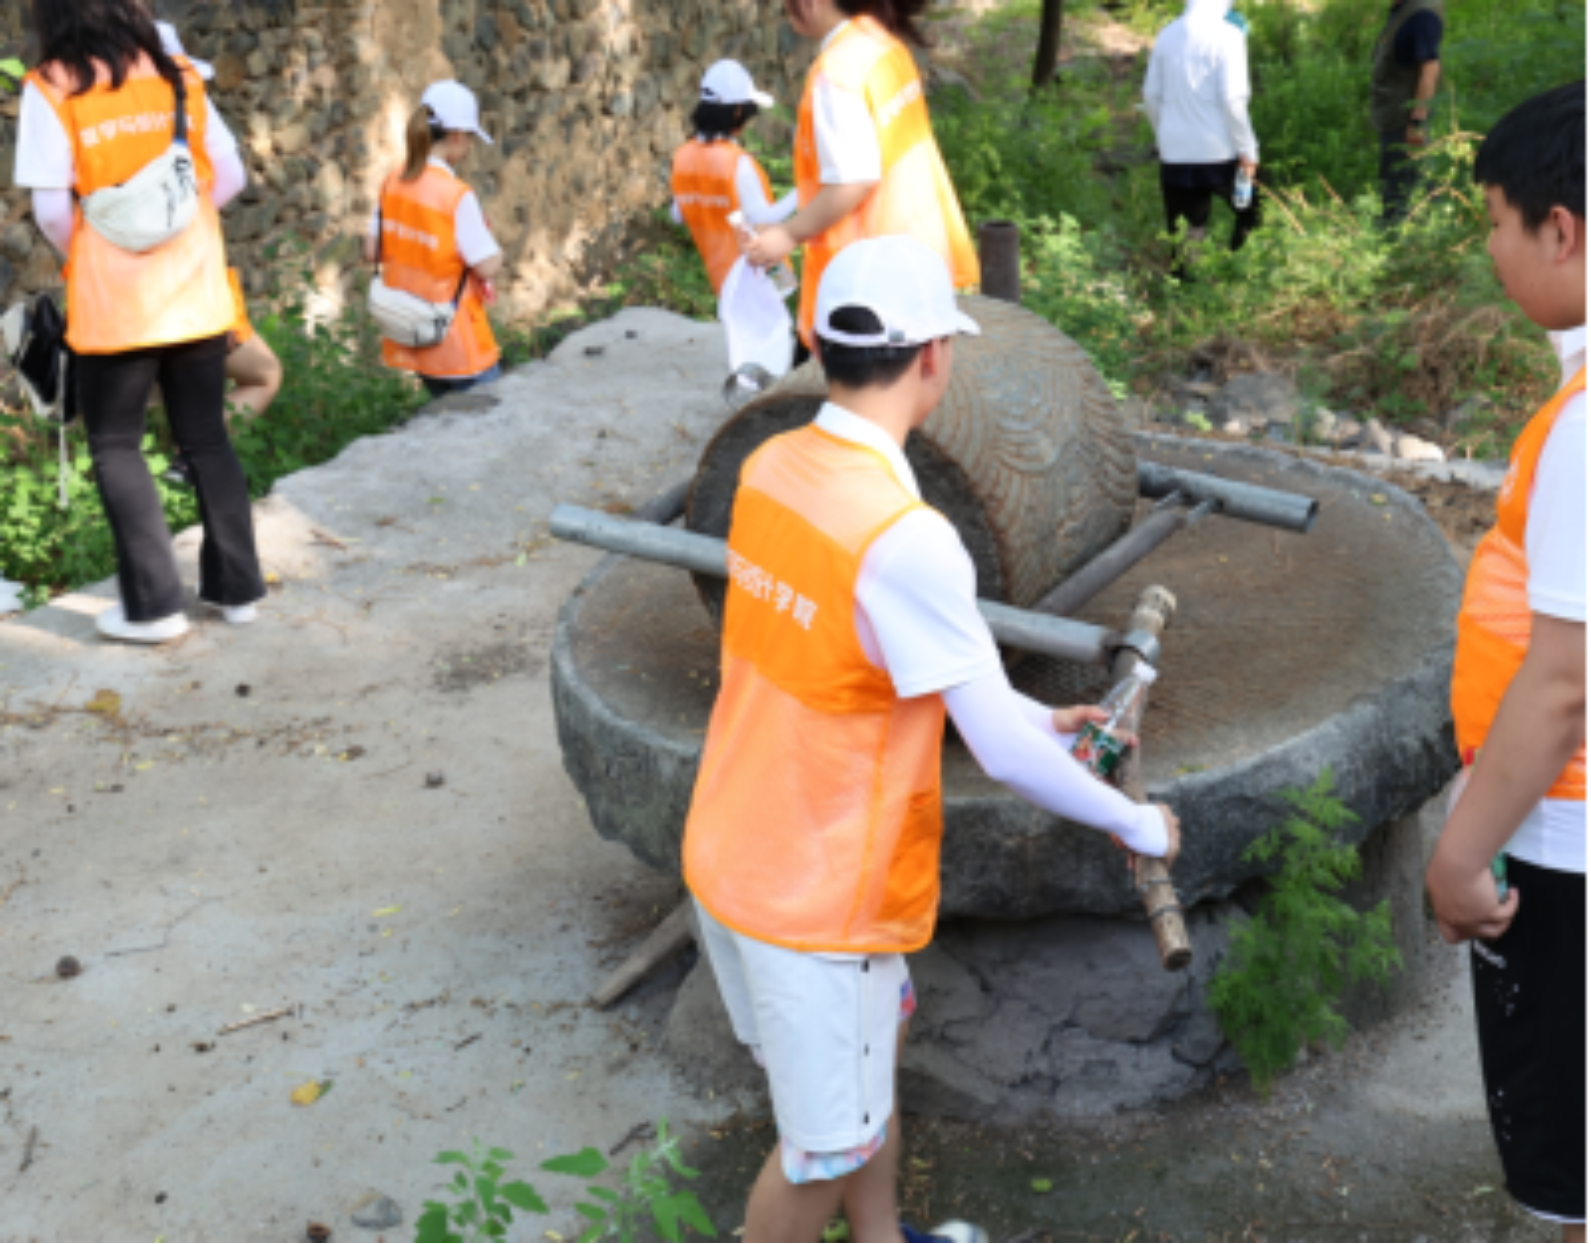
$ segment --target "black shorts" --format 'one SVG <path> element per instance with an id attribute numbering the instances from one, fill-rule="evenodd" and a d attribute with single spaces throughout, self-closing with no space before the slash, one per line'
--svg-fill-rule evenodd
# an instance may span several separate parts
<path id="1" fill-rule="evenodd" d="M 1509 931 L 1496 942 L 1475 943 L 1471 951 L 1483 1073 L 1493 1127 L 1511 1195 L 1525 1210 L 1566 1222 L 1583 1222 L 1586 1215 L 1586 880 L 1583 875 L 1550 870 L 1509 859 L 1509 881 L 1520 893 L 1519 913 Z"/>

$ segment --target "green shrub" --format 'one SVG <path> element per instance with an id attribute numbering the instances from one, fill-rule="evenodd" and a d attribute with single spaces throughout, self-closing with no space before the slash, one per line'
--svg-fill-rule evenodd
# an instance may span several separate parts
<path id="1" fill-rule="evenodd" d="M 1336 896 L 1362 869 L 1358 850 L 1335 842 L 1335 833 L 1358 818 L 1333 797 L 1334 778 L 1328 769 L 1309 790 L 1282 792 L 1296 815 L 1251 846 L 1246 859 L 1278 867 L 1253 919 L 1231 927 L 1231 947 L 1209 989 L 1208 1001 L 1259 1090 L 1268 1096 L 1276 1076 L 1290 1068 L 1308 1043 L 1325 1042 L 1340 1046 L 1349 1029 L 1338 1008 L 1348 985 L 1365 980 L 1383 986 L 1402 963 L 1393 941 L 1390 910 L 1386 901 L 1363 915 Z"/>
<path id="2" fill-rule="evenodd" d="M 679 1154 L 677 1142 L 664 1119 L 658 1126 L 656 1143 L 642 1148 L 628 1165 L 619 1191 L 598 1185 L 586 1188 L 593 1201 L 577 1203 L 576 1209 L 588 1221 L 582 1244 L 603 1240 L 634 1241 L 644 1230 L 655 1229 L 664 1241 L 681 1242 L 686 1226 L 710 1238 L 716 1230 L 693 1191 L 672 1186 L 675 1177 L 693 1181 L 699 1174 L 685 1165 Z M 416 1244 L 460 1244 L 506 1239 L 517 1212 L 547 1216 L 550 1207 L 529 1182 L 505 1179 L 506 1166 L 516 1155 L 504 1149 L 484 1147 L 475 1139 L 469 1152 L 447 1150 L 433 1159 L 438 1165 L 458 1167 L 448 1185 L 449 1198 L 428 1200 L 416 1223 Z M 542 1162 L 541 1172 L 585 1180 L 594 1179 L 608 1171 L 608 1161 L 594 1148 Z"/>

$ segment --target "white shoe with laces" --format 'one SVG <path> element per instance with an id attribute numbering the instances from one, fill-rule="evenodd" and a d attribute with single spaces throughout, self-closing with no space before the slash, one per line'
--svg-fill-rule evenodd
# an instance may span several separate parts
<path id="1" fill-rule="evenodd" d="M 186 614 L 177 613 L 164 618 L 148 622 L 132 622 L 127 619 L 124 604 L 118 602 L 99 614 L 96 620 L 96 628 L 103 637 L 124 642 L 147 644 L 161 644 L 186 634 L 190 628 Z"/>
<path id="2" fill-rule="evenodd" d="M 246 625 L 255 622 L 258 616 L 258 610 L 256 605 L 252 603 L 238 606 L 225 606 L 200 599 L 207 609 L 220 613 L 228 624 L 235 625 Z"/>

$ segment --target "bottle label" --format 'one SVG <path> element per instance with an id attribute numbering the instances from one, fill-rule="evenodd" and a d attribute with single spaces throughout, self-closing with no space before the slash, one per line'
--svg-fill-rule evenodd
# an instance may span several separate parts
<path id="1" fill-rule="evenodd" d="M 1090 722 L 1084 727 L 1072 749 L 1072 756 L 1099 778 L 1109 778 L 1116 770 L 1126 750 L 1126 745 L 1123 740 L 1107 732 L 1097 723 Z"/>

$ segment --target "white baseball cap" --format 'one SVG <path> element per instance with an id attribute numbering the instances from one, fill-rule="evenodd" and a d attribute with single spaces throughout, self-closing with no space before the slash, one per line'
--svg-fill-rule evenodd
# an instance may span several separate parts
<path id="1" fill-rule="evenodd" d="M 475 94 L 468 88 L 454 79 L 434 83 L 426 89 L 421 101 L 438 124 L 447 130 L 473 133 L 487 143 L 492 144 L 494 140 L 480 128 L 479 106 Z"/>
<path id="2" fill-rule="evenodd" d="M 737 61 L 727 58 L 716 63 L 708 69 L 702 81 L 701 97 L 705 102 L 729 105 L 754 103 L 763 108 L 773 107 L 775 100 L 773 96 L 757 89 L 749 71 Z"/>
<path id="3" fill-rule="evenodd" d="M 214 67 L 209 63 L 188 55 L 177 32 L 171 23 L 158 20 L 155 24 L 160 37 L 163 48 L 168 55 L 185 57 L 202 79 L 208 81 L 214 78 Z"/>
<path id="4" fill-rule="evenodd" d="M 826 268 L 819 287 L 815 315 L 815 330 L 824 340 L 855 347 L 914 346 L 955 335 L 981 336 L 981 327 L 958 307 L 948 265 L 941 255 L 917 239 L 902 234 L 860 240 L 845 248 Z M 882 330 L 871 334 L 855 334 L 830 327 L 834 313 L 847 307 L 868 310 L 881 322 Z"/>

